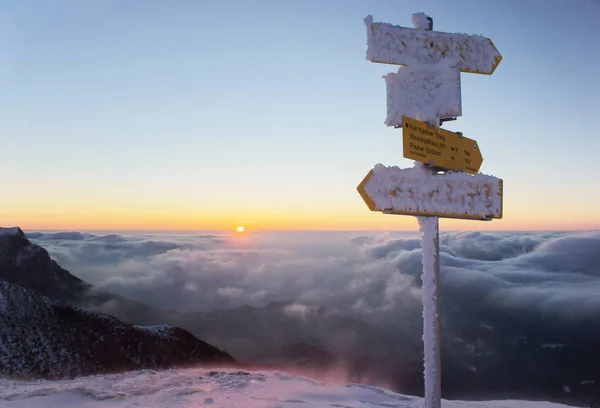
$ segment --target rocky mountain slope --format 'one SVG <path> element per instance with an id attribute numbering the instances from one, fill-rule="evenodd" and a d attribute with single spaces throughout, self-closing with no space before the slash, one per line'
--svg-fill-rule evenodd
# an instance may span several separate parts
<path id="1" fill-rule="evenodd" d="M 140 326 L 128 325 L 113 317 L 89 312 L 59 303 L 25 288 L 5 282 L 0 282 L 0 373 L 6 375 L 28 376 L 50 378 L 61 378 L 144 368 L 162 368 L 201 363 L 229 364 L 234 361 L 229 355 L 198 339 L 183 329 L 169 326 Z"/>
<path id="2" fill-rule="evenodd" d="M 26 287 L 57 301 L 67 301 L 81 297 L 91 286 L 71 274 L 51 259 L 47 251 L 43 248 L 30 242 L 21 229 L 17 228 L 0 228 L 0 281 L 8 282 Z"/>
<path id="3" fill-rule="evenodd" d="M 21 230 L 17 229 L 0 229 L 0 374 L 15 376 L 61 378 L 144 368 L 163 368 L 201 363 L 206 364 L 230 364 L 235 362 L 230 355 L 200 340 L 181 328 L 164 325 L 156 326 L 138 326 L 127 324 L 112 316 L 90 312 L 50 298 L 50 296 L 63 301 L 82 296 L 91 286 L 72 275 L 52 261 L 45 250 L 29 242 Z"/>

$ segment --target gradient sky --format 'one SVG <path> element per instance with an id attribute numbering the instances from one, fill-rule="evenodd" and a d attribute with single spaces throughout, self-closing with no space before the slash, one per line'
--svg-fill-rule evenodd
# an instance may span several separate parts
<path id="1" fill-rule="evenodd" d="M 385 215 L 370 212 L 355 189 L 375 163 L 412 167 L 412 161 L 402 158 L 401 130 L 386 127 L 385 83 L 381 75 L 398 70 L 395 66 L 369 63 L 365 58 L 367 33 L 362 19 L 370 13 L 375 20 L 412 27 L 411 13 L 423 11 L 434 18 L 435 30 L 484 35 L 492 39 L 504 58 L 492 76 L 462 74 L 463 117 L 444 126 L 477 140 L 485 158 L 480 171 L 504 179 L 504 219 L 491 222 L 442 220 L 442 229 L 600 229 L 600 193 L 596 162 L 600 148 L 598 121 L 600 110 L 600 0 L 407 1 L 311 0 L 307 1 L 75 0 L 32 2 L 0 0 L 0 225 L 37 229 L 229 229 L 242 222 L 254 228 L 297 229 L 416 229 L 415 217 Z"/>

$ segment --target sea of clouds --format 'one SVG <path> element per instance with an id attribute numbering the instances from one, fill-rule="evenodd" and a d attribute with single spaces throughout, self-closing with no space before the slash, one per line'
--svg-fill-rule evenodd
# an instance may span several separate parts
<path id="1" fill-rule="evenodd" d="M 70 272 L 100 289 L 166 309 L 193 311 L 229 308 L 248 305 L 260 307 L 274 301 L 300 301 L 383 321 L 421 307 L 421 254 L 420 233 L 279 232 L 248 232 L 241 235 L 227 232 L 119 233 L 43 232 L 25 231 L 31 240 L 47 249 L 53 259 Z M 553 319 L 568 321 L 588 320 L 600 315 L 600 231 L 584 232 L 539 232 L 531 233 L 447 232 L 440 235 L 441 293 L 446 301 L 468 303 L 473 307 L 502 312 L 536 312 Z M 306 313 L 311 311 L 300 305 L 289 313 Z"/>

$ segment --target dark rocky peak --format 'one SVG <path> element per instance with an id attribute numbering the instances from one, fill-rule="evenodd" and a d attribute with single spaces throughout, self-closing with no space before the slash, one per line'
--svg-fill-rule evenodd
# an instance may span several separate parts
<path id="1" fill-rule="evenodd" d="M 31 244 L 26 237 L 23 231 L 19 227 L 5 228 L 0 227 L 0 256 L 5 256 L 12 253 L 20 251 L 23 248 Z"/>
<path id="2" fill-rule="evenodd" d="M 185 330 L 168 325 L 150 326 L 138 326 L 127 324 L 111 316 L 94 313 L 59 303 L 23 287 L 0 281 L 0 375 L 54 379 L 148 368 L 155 369 L 200 364 L 233 364 L 234 360 L 226 353 L 200 340 Z"/>
<path id="3" fill-rule="evenodd" d="M 85 293 L 91 286 L 72 275 L 51 259 L 47 251 L 43 248 L 30 242 L 19 227 L 0 228 L 0 280 L 25 287 L 34 290 L 43 295 L 59 301 L 72 301 L 77 299 Z"/>

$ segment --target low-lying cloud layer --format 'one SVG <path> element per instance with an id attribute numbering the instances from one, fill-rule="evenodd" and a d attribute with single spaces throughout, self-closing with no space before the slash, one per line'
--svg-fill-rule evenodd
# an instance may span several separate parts
<path id="1" fill-rule="evenodd" d="M 299 300 L 384 322 L 420 308 L 421 264 L 420 237 L 418 233 L 357 235 L 348 233 L 282 232 L 249 233 L 244 235 L 219 234 L 147 235 L 102 235 L 73 232 L 64 232 L 51 234 L 28 232 L 28 237 L 48 250 L 53 258 L 70 272 L 104 290 L 167 309 L 202 310 L 229 308 L 245 305 L 261 306 L 273 301 Z M 442 234 L 440 239 L 442 296 L 450 305 L 454 302 L 507 313 L 532 312 L 563 320 L 589 319 L 600 314 L 600 232 L 548 233 L 494 233 L 460 232 Z M 301 316 L 310 313 L 310 309 L 292 308 L 287 312 Z"/>

